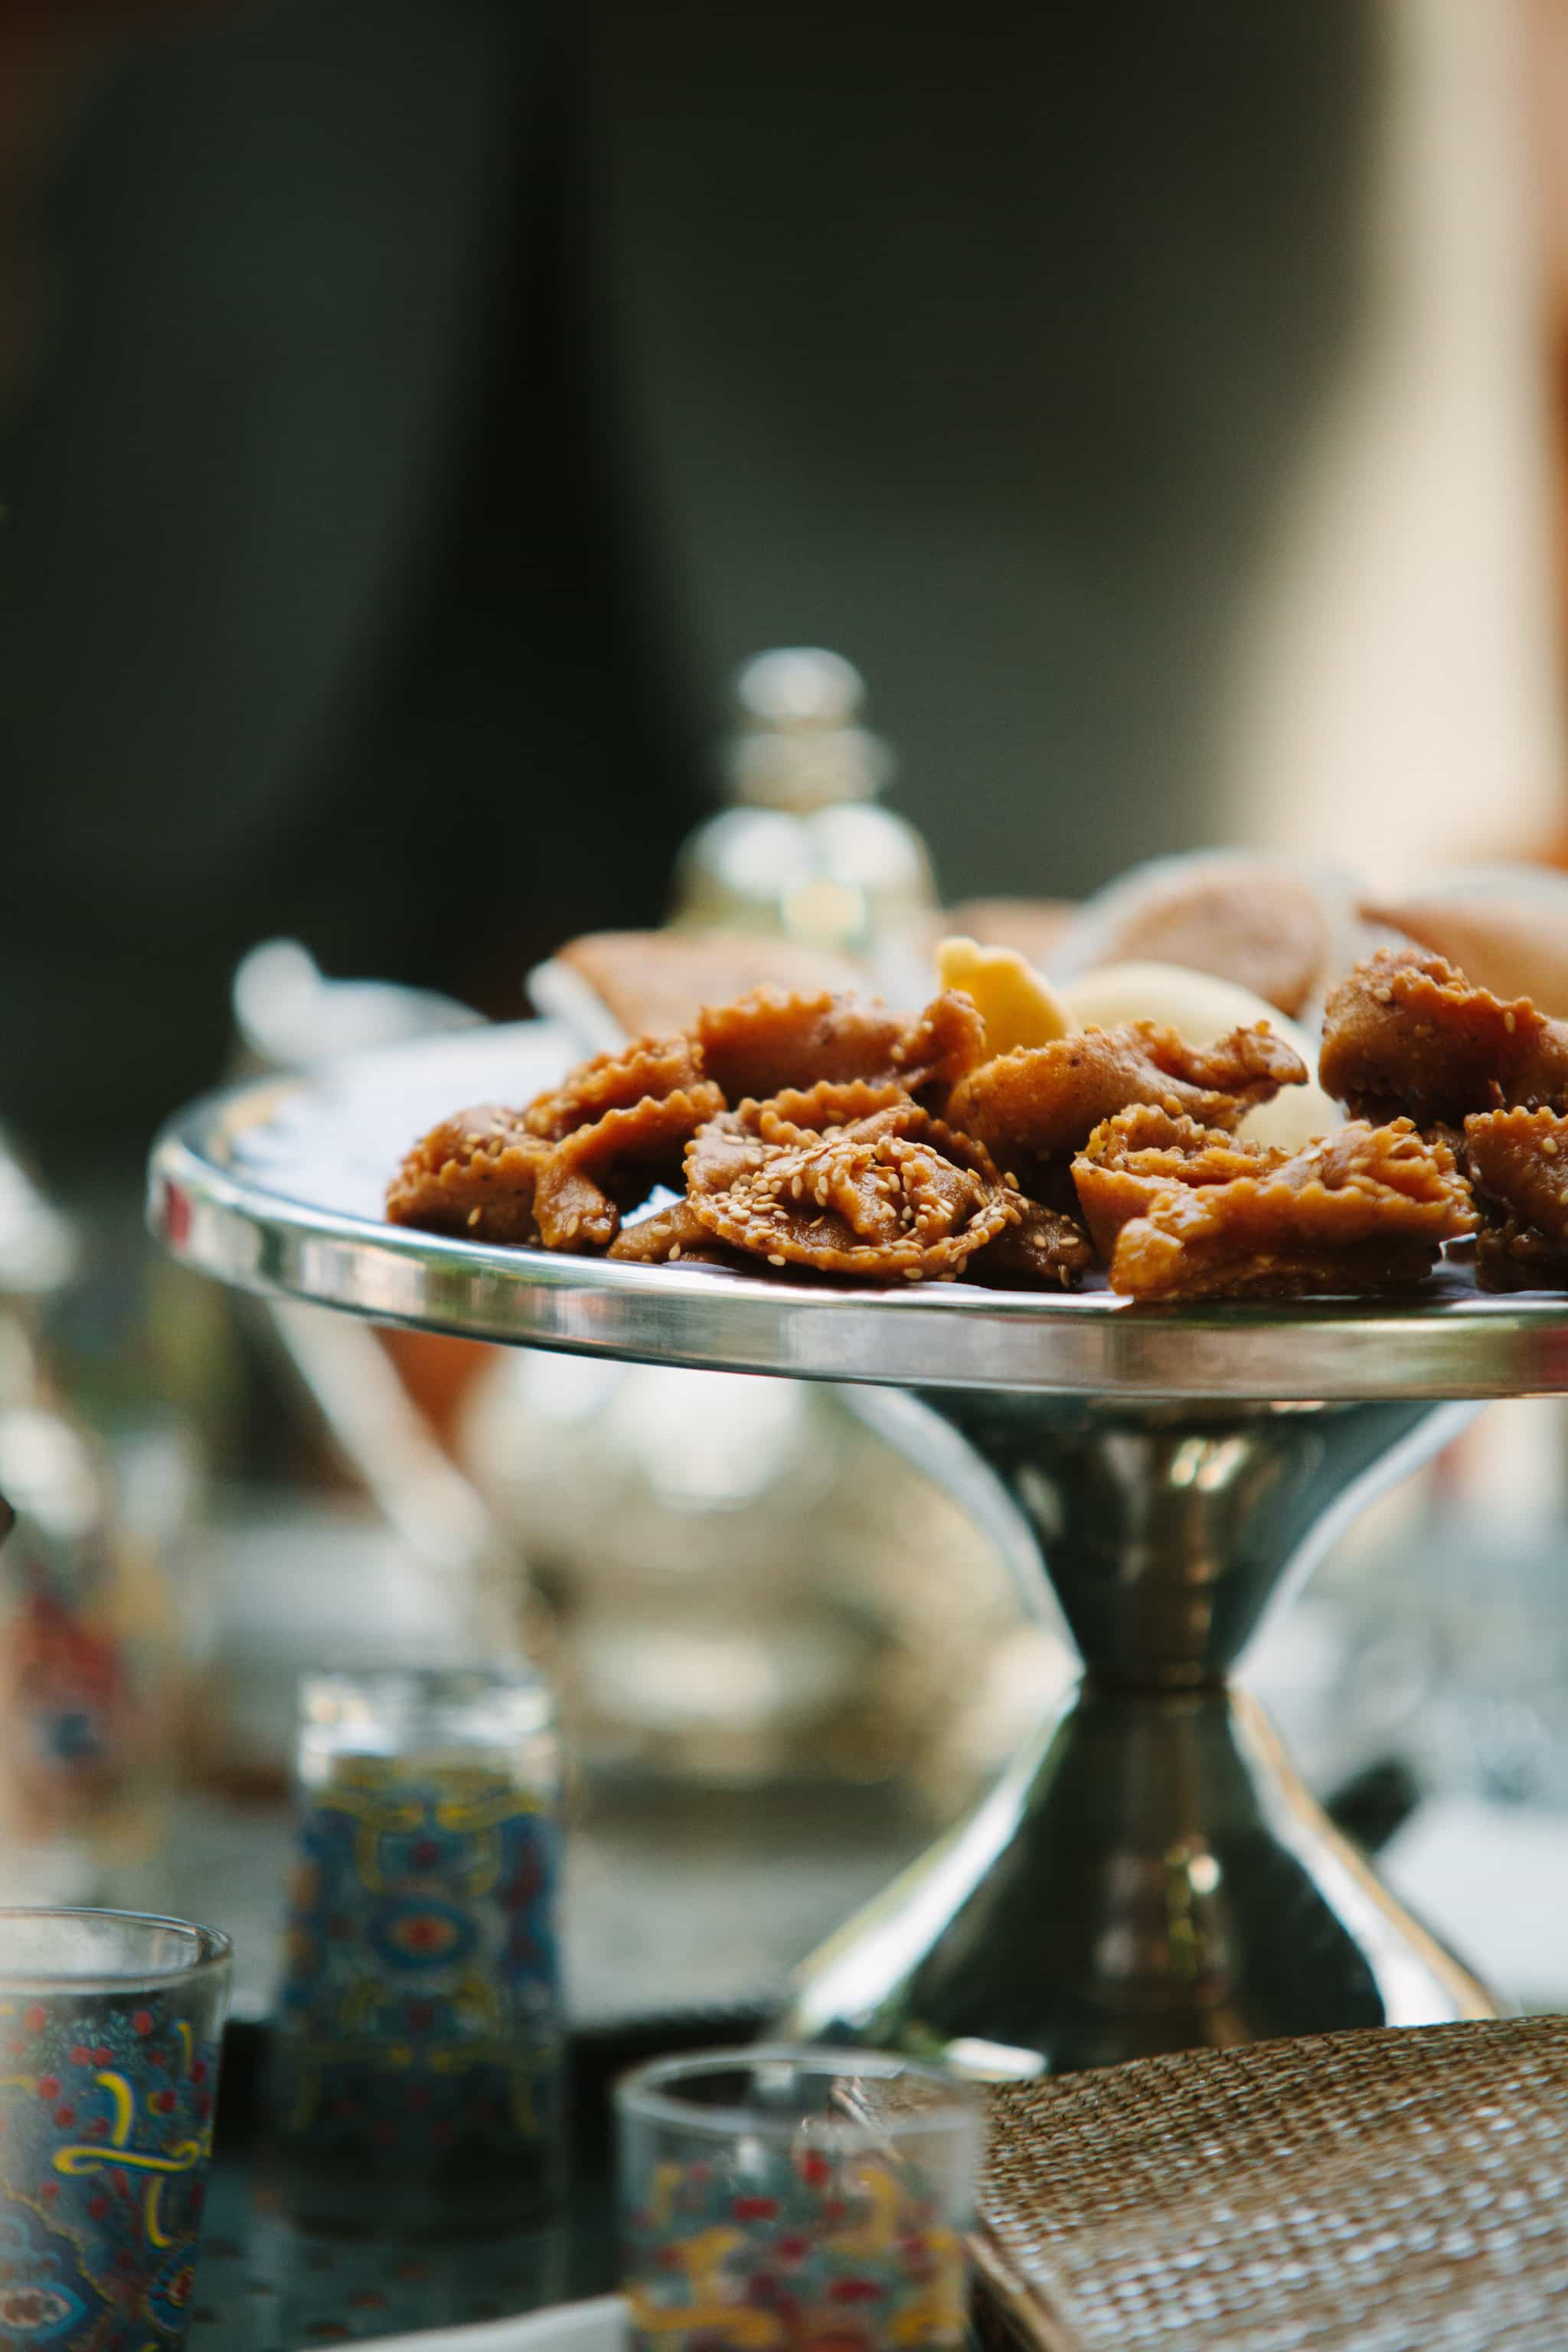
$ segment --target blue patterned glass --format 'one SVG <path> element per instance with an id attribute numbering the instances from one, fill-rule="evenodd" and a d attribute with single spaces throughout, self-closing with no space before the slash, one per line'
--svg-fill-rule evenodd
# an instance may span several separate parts
<path id="1" fill-rule="evenodd" d="M 0 1910 L 0 2345 L 66 2352 L 174 2352 L 186 2338 L 216 2095 L 229 1964 L 228 1940 L 210 1928 L 113 1912 Z"/>
<path id="2" fill-rule="evenodd" d="M 557 2190 L 562 2126 L 562 2026 L 555 1916 L 559 1866 L 559 1757 L 552 1714 L 544 1686 L 522 1675 L 434 1671 L 426 1674 L 310 1677 L 302 1691 L 297 1858 L 290 1894 L 286 1971 L 279 2009 L 273 2111 L 282 2186 L 301 2217 L 331 2221 L 367 2201 L 408 2230 L 502 2226 L 547 2211 Z"/>

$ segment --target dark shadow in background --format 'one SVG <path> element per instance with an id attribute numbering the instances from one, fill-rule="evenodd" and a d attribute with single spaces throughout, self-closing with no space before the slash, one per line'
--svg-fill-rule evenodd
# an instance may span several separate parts
<path id="1" fill-rule="evenodd" d="M 136 1150 L 157 1115 L 214 1075 L 224 1047 L 229 970 L 256 936 L 294 929 L 331 968 L 438 983 L 505 1013 L 531 958 L 576 928 L 657 917 L 672 848 L 705 797 L 698 740 L 716 723 L 725 667 L 762 642 L 820 638 L 862 661 L 951 889 L 1081 889 L 1115 864 L 1203 835 L 1219 668 L 1288 473 L 1342 356 L 1360 292 L 1365 171 L 1382 80 L 1375 15 L 1360 1 L 1096 7 L 731 7 L 714 0 L 642 0 L 551 20 L 523 0 L 282 0 L 213 29 L 143 42 L 108 79 L 56 192 L 67 308 L 48 357 L 0 454 L 0 754 L 11 819 L 0 876 L 0 1104 L 64 1173 L 85 1150 Z"/>

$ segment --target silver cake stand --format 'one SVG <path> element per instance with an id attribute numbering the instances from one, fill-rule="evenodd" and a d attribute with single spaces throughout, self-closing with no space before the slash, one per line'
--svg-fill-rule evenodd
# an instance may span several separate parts
<path id="1" fill-rule="evenodd" d="M 1047 1578 L 1084 1662 L 1078 1695 L 1033 1738 L 982 1806 L 804 1967 L 784 2022 L 791 2032 L 894 2044 L 1004 2073 L 1072 2068 L 1169 2049 L 1365 2024 L 1421 2023 L 1495 2013 L 1488 1990 L 1397 1905 L 1309 1794 L 1255 1704 L 1228 1676 L 1264 1617 L 1371 1498 L 1443 1444 L 1471 1400 L 1568 1391 L 1568 1301 L 1479 1297 L 1460 1268 L 1406 1302 L 1145 1309 L 1097 1295 L 1042 1297 L 946 1285 L 886 1292 L 506 1250 L 388 1228 L 378 1214 L 385 1177 L 416 1134 L 470 1101 L 526 1099 L 574 1058 L 563 1033 L 531 1023 L 406 1045 L 335 1064 L 312 1079 L 243 1087 L 196 1104 L 168 1125 L 150 1163 L 150 1223 L 177 1257 L 245 1290 L 473 1339 L 717 1370 L 871 1384 L 868 1417 L 968 1503 L 1033 1580 L 1042 1607 Z"/>

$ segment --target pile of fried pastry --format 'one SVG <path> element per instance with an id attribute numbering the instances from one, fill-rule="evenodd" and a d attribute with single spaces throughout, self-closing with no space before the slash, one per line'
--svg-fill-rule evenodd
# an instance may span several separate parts
<path id="1" fill-rule="evenodd" d="M 483 1105 L 444 1120 L 412 1150 L 390 1183 L 385 1212 L 394 1223 L 480 1242 L 642 1262 L 891 1284 L 938 1280 L 1023 1289 L 1071 1287 L 1103 1266 L 1114 1291 L 1143 1301 L 1367 1293 L 1423 1282 L 1446 1244 L 1473 1242 L 1477 1278 L 1492 1287 L 1568 1287 L 1568 1024 L 1475 985 L 1444 958 L 1412 945 L 1362 961 L 1327 1000 L 1319 1073 L 1322 1090 L 1350 1111 L 1348 1122 L 1296 1149 L 1239 1134 L 1247 1115 L 1310 1076 L 1300 1054 L 1263 1021 L 1195 1046 L 1172 1026 L 1141 1019 L 997 1051 L 995 1008 L 951 985 L 914 1016 L 852 993 L 793 994 L 768 986 L 700 1013 L 688 1028 L 596 1056 L 524 1108 Z"/>

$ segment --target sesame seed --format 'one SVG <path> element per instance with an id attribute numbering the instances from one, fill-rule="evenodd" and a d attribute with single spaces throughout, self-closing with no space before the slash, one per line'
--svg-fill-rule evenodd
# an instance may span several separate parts
<path id="1" fill-rule="evenodd" d="M 469 1212 L 467 1220 L 468 1224 L 470 1229 L 477 1225 L 480 1219 L 482 1212 L 480 1206 L 476 1204 Z"/>
<path id="2" fill-rule="evenodd" d="M 784 1255 L 773 1253 L 768 1255 L 767 1261 L 770 1265 L 781 1267 L 786 1265 L 787 1261 Z"/>

